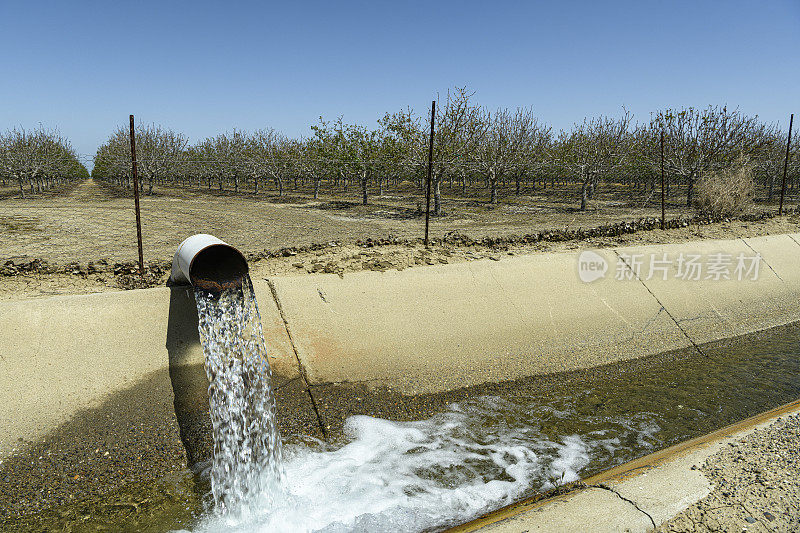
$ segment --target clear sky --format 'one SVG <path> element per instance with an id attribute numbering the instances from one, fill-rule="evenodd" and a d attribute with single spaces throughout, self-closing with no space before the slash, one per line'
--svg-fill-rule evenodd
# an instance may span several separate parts
<path id="1" fill-rule="evenodd" d="M 725 104 L 786 127 L 790 112 L 800 113 L 800 0 L 684 1 L 398 2 L 278 2 L 80 1 L 1 0 L 0 11 L 0 129 L 41 125 L 60 128 L 81 154 L 93 155 L 98 145 L 133 112 L 139 122 L 155 122 L 183 132 L 193 141 L 235 128 L 250 130 L 270 126 L 293 136 L 305 135 L 319 115 L 370 125 L 385 112 L 410 106 L 422 114 L 435 96 L 456 85 L 474 89 L 476 101 L 491 108 L 532 106 L 539 117 L 557 128 L 567 128 L 587 115 L 618 114 L 624 104 L 642 122 L 657 108 Z"/>

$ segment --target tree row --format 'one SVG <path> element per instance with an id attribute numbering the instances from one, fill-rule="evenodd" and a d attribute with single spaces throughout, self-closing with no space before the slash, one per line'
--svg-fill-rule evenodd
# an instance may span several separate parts
<path id="1" fill-rule="evenodd" d="M 19 129 L 15 128 L 0 134 L 0 182 L 4 186 L 15 183 L 24 199 L 26 191 L 37 193 L 57 186 L 69 181 L 88 178 L 89 174 L 69 142 L 56 131 L 40 127 L 32 130 Z"/>
<path id="2" fill-rule="evenodd" d="M 603 190 L 626 191 L 632 197 L 650 199 L 659 185 L 663 162 L 669 195 L 682 194 L 691 206 L 696 182 L 705 175 L 745 163 L 751 168 L 766 201 L 779 194 L 788 133 L 759 119 L 725 107 L 670 109 L 653 112 L 646 122 L 637 122 L 627 110 L 617 117 L 589 117 L 569 130 L 555 131 L 536 117 L 531 108 L 490 110 L 475 103 L 466 88 L 453 90 L 437 103 L 434 127 L 432 167 L 433 213 L 441 213 L 443 184 L 467 194 L 468 188 L 481 187 L 489 203 L 498 202 L 498 188 L 512 189 L 512 194 L 548 187 L 561 187 L 582 209 Z M 269 185 L 282 195 L 288 183 L 308 185 L 316 198 L 323 186 L 338 191 L 357 184 L 363 204 L 368 203 L 370 191 L 383 196 L 386 188 L 410 186 L 422 191 L 427 173 L 430 129 L 430 112 L 421 115 L 410 109 L 384 115 L 373 128 L 321 118 L 304 138 L 290 138 L 270 128 L 248 133 L 236 130 L 190 144 L 187 136 L 156 125 L 140 127 L 136 133 L 138 159 L 143 191 L 151 192 L 154 184 L 240 190 L 257 193 Z M 119 127 L 98 150 L 92 176 L 130 186 L 131 173 L 129 131 Z M 789 154 L 789 183 L 794 191 L 800 179 L 800 143 L 796 135 Z"/>

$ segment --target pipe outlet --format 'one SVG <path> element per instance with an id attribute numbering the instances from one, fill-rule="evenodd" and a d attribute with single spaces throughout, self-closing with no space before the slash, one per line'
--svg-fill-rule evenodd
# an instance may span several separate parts
<path id="1" fill-rule="evenodd" d="M 174 256 L 171 274 L 167 285 L 183 285 L 190 284 L 214 292 L 219 292 L 226 289 L 240 287 L 249 270 L 246 259 L 240 251 L 212 235 L 204 234 L 196 234 L 184 240 L 179 246 Z"/>

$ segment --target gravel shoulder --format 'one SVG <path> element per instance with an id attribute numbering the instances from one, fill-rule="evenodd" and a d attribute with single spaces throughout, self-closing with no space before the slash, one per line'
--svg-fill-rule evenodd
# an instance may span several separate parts
<path id="1" fill-rule="evenodd" d="M 658 533 L 737 531 L 767 532 L 782 531 L 800 531 L 800 415 L 796 414 L 779 418 L 766 428 L 756 430 L 743 439 L 728 445 L 707 460 L 701 469 L 714 486 L 711 494 L 674 518 L 655 529 Z"/>

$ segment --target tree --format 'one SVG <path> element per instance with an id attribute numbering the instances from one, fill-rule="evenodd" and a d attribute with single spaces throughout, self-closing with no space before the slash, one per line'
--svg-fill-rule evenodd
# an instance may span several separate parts
<path id="1" fill-rule="evenodd" d="M 357 174 L 361 186 L 363 206 L 368 204 L 368 181 L 373 178 L 376 169 L 379 165 L 380 149 L 381 140 L 379 132 L 365 127 L 354 125 L 347 125 L 344 130 L 345 146 L 342 152 L 343 158 Z"/>
<path id="2" fill-rule="evenodd" d="M 170 129 L 165 129 L 155 124 L 136 128 L 136 144 L 138 168 L 143 178 L 142 187 L 145 177 L 148 181 L 148 195 L 152 195 L 154 181 L 175 172 L 182 153 L 188 144 L 188 140 L 185 136 Z"/>
<path id="3" fill-rule="evenodd" d="M 626 110 L 622 117 L 615 119 L 603 116 L 591 119 L 585 119 L 583 123 L 575 126 L 571 132 L 560 132 L 555 152 L 558 166 L 565 171 L 577 177 L 581 184 L 580 210 L 585 212 L 588 200 L 595 194 L 601 178 L 608 177 L 620 169 L 631 153 L 633 136 L 630 130 L 632 116 Z"/>
<path id="4" fill-rule="evenodd" d="M 99 147 L 95 156 L 94 165 L 92 172 L 92 177 L 98 179 L 106 178 L 116 180 L 119 186 L 131 187 L 131 158 L 129 134 L 124 128 L 117 128 L 105 143 Z"/>
<path id="5" fill-rule="evenodd" d="M 63 182 L 68 179 L 86 177 L 89 173 L 80 162 L 76 153 L 68 141 L 55 130 L 47 130 L 40 126 L 34 130 L 14 129 L 0 135 L 0 175 L 18 181 L 20 193 L 24 199 L 26 185 L 32 192 L 39 192 Z"/>
<path id="6" fill-rule="evenodd" d="M 418 158 L 420 153 L 420 147 L 426 146 L 426 138 L 420 124 L 420 120 L 410 108 L 392 114 L 386 113 L 378 122 L 381 132 L 381 155 L 382 167 L 381 172 L 387 176 L 392 175 L 399 181 L 406 180 L 417 182 L 417 188 L 422 189 L 425 175 L 426 163 Z"/>
<path id="7" fill-rule="evenodd" d="M 441 183 L 447 177 L 449 172 L 455 171 L 459 165 L 465 165 L 475 150 L 479 139 L 483 134 L 484 124 L 480 121 L 481 109 L 472 103 L 470 99 L 475 94 L 468 92 L 467 88 L 463 87 L 448 91 L 443 107 L 437 100 L 434 139 L 434 148 L 432 182 L 434 201 L 434 215 L 441 216 Z M 427 161 L 427 144 L 417 146 L 418 160 Z M 423 140 L 428 136 L 422 135 Z M 428 114 L 428 125 L 430 118 Z"/>
<path id="8" fill-rule="evenodd" d="M 478 138 L 475 164 L 487 178 L 491 189 L 490 203 L 497 204 L 497 182 L 513 175 L 516 181 L 516 194 L 520 194 L 520 176 L 528 169 L 534 168 L 542 155 L 545 148 L 549 145 L 550 129 L 540 125 L 531 108 L 521 108 L 513 112 L 506 109 L 500 109 L 493 113 L 485 109 L 479 119 L 480 126 L 472 126 L 483 135 Z"/>
<path id="9" fill-rule="evenodd" d="M 765 125 L 760 124 L 757 117 L 747 117 L 737 110 L 729 111 L 726 106 L 720 107 L 710 106 L 702 110 L 691 108 L 676 110 L 669 109 L 657 112 L 651 119 L 651 128 L 655 131 L 665 133 L 665 168 L 670 174 L 684 178 L 687 184 L 687 205 L 692 206 L 692 195 L 695 182 L 701 174 L 723 164 L 731 164 L 739 154 L 753 152 L 765 139 L 762 133 Z"/>
<path id="10" fill-rule="evenodd" d="M 294 166 L 289 150 L 289 139 L 272 129 L 257 131 L 256 137 L 263 155 L 263 169 L 274 181 L 280 197 L 283 196 L 284 181 L 288 178 Z"/>

